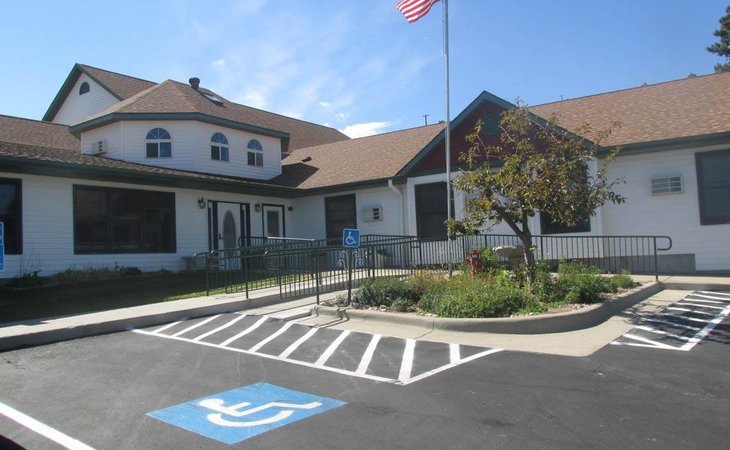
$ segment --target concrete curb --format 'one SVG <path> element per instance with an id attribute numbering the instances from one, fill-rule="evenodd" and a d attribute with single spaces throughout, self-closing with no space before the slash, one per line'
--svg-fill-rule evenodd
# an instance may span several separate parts
<path id="1" fill-rule="evenodd" d="M 0 328 L 0 352 L 25 347 L 29 347 L 86 337 L 155 326 L 182 320 L 250 309 L 267 306 L 282 302 L 277 291 L 277 293 L 246 300 L 220 301 L 220 297 L 215 297 L 211 302 L 220 302 L 202 306 L 191 306 L 181 309 L 174 309 L 174 302 L 155 304 L 96 313 L 91 314 L 100 316 L 98 320 L 90 323 L 77 323 L 74 316 L 59 318 L 47 319 L 50 327 L 33 330 L 33 327 L 47 320 L 42 319 L 12 323 Z M 170 311 L 160 311 L 156 305 L 170 305 Z M 122 316 L 113 319 L 103 318 L 112 314 Z M 16 332 L 18 328 L 23 329 L 22 332 Z"/>
<path id="2" fill-rule="evenodd" d="M 579 310 L 553 314 L 520 317 L 473 319 L 459 319 L 422 316 L 347 308 L 313 307 L 313 315 L 321 315 L 338 317 L 343 320 L 354 318 L 434 329 L 469 332 L 484 332 L 508 334 L 537 334 L 566 332 L 593 327 L 607 320 L 615 314 L 648 298 L 663 290 L 661 283 L 651 282 L 620 294 L 601 304 L 590 305 Z"/>

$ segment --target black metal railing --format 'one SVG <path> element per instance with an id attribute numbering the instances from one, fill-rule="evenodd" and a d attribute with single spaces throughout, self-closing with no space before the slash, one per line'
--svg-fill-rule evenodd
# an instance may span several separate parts
<path id="1" fill-rule="evenodd" d="M 242 237 L 242 241 L 253 245 L 196 254 L 194 260 L 205 259 L 207 294 L 245 292 L 247 298 L 250 291 L 270 288 L 282 298 L 290 298 L 316 294 L 318 301 L 320 294 L 353 286 L 365 279 L 392 276 L 403 276 L 417 270 L 445 270 L 450 261 L 454 266 L 463 263 L 471 250 L 511 246 L 518 255 L 522 243 L 516 235 L 483 234 L 456 237 L 449 241 L 444 238 L 424 239 L 412 236 L 382 235 L 362 235 L 360 248 L 344 248 L 339 241 L 275 238 Z M 667 236 L 578 236 L 534 235 L 532 239 L 534 259 L 556 268 L 560 260 L 577 261 L 599 268 L 608 273 L 617 273 L 625 269 L 634 274 L 652 274 L 659 279 L 658 253 L 672 248 L 672 239 Z M 500 257 L 501 263 L 511 263 L 506 257 Z"/>

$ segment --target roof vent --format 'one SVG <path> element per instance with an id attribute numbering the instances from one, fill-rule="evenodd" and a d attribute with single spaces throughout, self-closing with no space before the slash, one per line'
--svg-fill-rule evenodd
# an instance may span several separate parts
<path id="1" fill-rule="evenodd" d="M 302 162 L 308 162 L 312 160 L 313 159 L 309 156 L 305 157 L 305 158 L 300 161 Z"/>
<path id="2" fill-rule="evenodd" d="M 192 88 L 196 90 L 198 90 L 200 83 L 200 79 L 196 77 L 193 77 L 189 79 L 189 83 Z"/>

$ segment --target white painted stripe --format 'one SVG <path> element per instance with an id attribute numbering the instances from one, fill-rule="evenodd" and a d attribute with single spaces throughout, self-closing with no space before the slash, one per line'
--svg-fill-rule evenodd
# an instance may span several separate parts
<path id="1" fill-rule="evenodd" d="M 643 318 L 643 320 L 650 322 L 661 323 L 679 328 L 682 328 L 691 330 L 695 330 L 697 331 L 701 329 L 701 328 L 688 325 L 680 324 L 670 321 L 660 319 L 648 318 Z"/>
<path id="2" fill-rule="evenodd" d="M 680 304 L 683 306 L 690 306 L 706 308 L 713 309 L 721 310 L 724 309 L 723 307 L 706 305 L 702 304 L 688 303 L 677 303 Z"/>
<path id="3" fill-rule="evenodd" d="M 262 324 L 268 320 L 268 317 L 264 316 L 260 317 L 258 321 L 246 329 L 230 338 L 219 344 L 224 347 L 228 345 L 238 339 L 248 334 L 258 328 Z"/>
<path id="4" fill-rule="evenodd" d="M 446 365 L 423 373 L 411 378 L 406 382 L 401 383 L 404 385 L 407 385 L 421 380 L 428 377 L 444 371 L 457 366 L 485 356 L 489 355 L 503 351 L 503 349 L 496 348 L 481 352 L 476 354 L 460 360 L 459 362 Z"/>
<path id="5" fill-rule="evenodd" d="M 659 348 L 655 345 L 645 344 L 643 344 L 628 342 L 613 341 L 609 343 L 610 345 L 625 346 L 630 346 L 646 348 L 651 348 L 655 349 Z M 673 348 L 669 349 L 668 347 L 668 350 L 679 350 L 681 349 Z"/>
<path id="6" fill-rule="evenodd" d="M 0 413 L 21 425 L 70 450 L 93 450 L 93 448 L 76 439 L 72 438 L 49 426 L 44 424 L 33 418 L 5 404 L 0 403 Z"/>
<path id="7" fill-rule="evenodd" d="M 351 332 L 348 330 L 344 330 L 330 345 L 325 351 L 317 360 L 314 364 L 317 366 L 323 366 L 336 350 L 339 346 Z"/>
<path id="8" fill-rule="evenodd" d="M 377 334 L 372 336 L 372 338 L 362 357 L 357 369 L 355 373 L 360 376 L 365 375 L 373 356 L 376 348 L 382 336 Z"/>
<path id="9" fill-rule="evenodd" d="M 722 296 L 727 297 L 730 301 L 730 293 L 719 292 L 705 291 L 696 291 L 695 293 L 707 294 L 712 295 Z"/>
<path id="10" fill-rule="evenodd" d="M 450 363 L 453 364 L 457 363 L 461 360 L 460 353 L 460 345 L 458 344 L 452 344 L 454 343 L 450 344 Z"/>
<path id="11" fill-rule="evenodd" d="M 281 328 L 274 333 L 258 343 L 249 349 L 249 351 L 254 352 L 258 352 L 263 346 L 272 341 L 285 332 L 289 328 L 294 324 L 290 322 L 286 322 Z"/>
<path id="12" fill-rule="evenodd" d="M 665 331 L 645 326 L 637 326 L 636 329 L 644 330 L 645 331 L 668 336 L 674 338 L 685 341 L 690 341 L 691 339 L 690 337 L 684 336 L 679 335 Z"/>
<path id="13" fill-rule="evenodd" d="M 302 344 L 318 331 L 318 328 L 311 328 L 309 331 L 293 343 L 278 356 L 282 358 L 286 359 Z"/>
<path id="14" fill-rule="evenodd" d="M 693 293 L 688 295 L 688 297 L 698 297 L 721 301 L 726 302 L 730 301 L 730 298 L 723 296 L 717 295 L 717 293 L 703 293 L 701 294 L 697 293 Z"/>
<path id="15" fill-rule="evenodd" d="M 173 334 L 173 336 L 179 336 L 187 332 L 197 328 L 204 325 L 221 316 L 221 314 L 220 314 L 213 316 L 193 325 L 178 332 Z"/>
<path id="16" fill-rule="evenodd" d="M 690 350 L 705 337 L 711 332 L 714 327 L 725 319 L 730 313 L 730 306 L 727 306 L 718 316 L 709 323 L 686 344 L 681 348 L 684 350 Z"/>
<path id="17" fill-rule="evenodd" d="M 182 321 L 177 321 L 168 324 L 158 329 L 153 331 L 153 333 L 160 333 L 178 324 L 184 322 Z"/>
<path id="18" fill-rule="evenodd" d="M 231 351 L 241 353 L 273 360 L 281 361 L 306 367 L 324 370 L 349 376 L 354 376 L 375 381 L 394 384 L 398 384 L 397 380 L 363 373 L 359 374 L 349 371 L 328 366 L 316 366 L 312 363 L 297 360 L 289 359 L 284 360 L 274 355 L 270 355 L 263 353 L 257 353 L 247 350 L 231 347 L 225 347 L 220 345 L 202 341 L 194 341 L 181 337 L 175 337 L 168 335 L 154 333 L 142 330 L 132 330 L 133 332 L 144 335 L 196 344 L 227 351 Z"/>
<path id="19" fill-rule="evenodd" d="M 407 339 L 402 358 L 402 360 L 398 378 L 399 381 L 404 382 L 411 378 L 412 371 L 414 359 L 414 353 L 416 341 L 413 339 Z"/>
<path id="20" fill-rule="evenodd" d="M 658 342 L 629 333 L 623 335 L 624 338 L 632 339 L 638 341 L 643 342 L 657 348 L 665 349 L 678 350 L 678 348 L 659 342 Z"/>
<path id="21" fill-rule="evenodd" d="M 241 315 L 236 317 L 230 321 L 223 325 L 218 327 L 192 339 L 194 341 L 199 341 L 222 330 L 227 328 L 233 325 L 247 316 Z"/>
<path id="22" fill-rule="evenodd" d="M 709 322 L 709 320 L 696 318 L 683 315 L 679 314 L 675 314 L 665 313 L 660 315 L 658 316 L 660 317 L 670 317 L 679 318 L 683 320 L 705 323 Z"/>
<path id="23" fill-rule="evenodd" d="M 706 296 L 702 298 L 694 298 L 693 296 L 689 296 L 684 299 L 694 302 L 705 303 L 707 303 L 721 305 L 725 304 L 727 302 L 721 301 L 716 300 L 718 299 L 707 299 L 713 297 L 708 297 Z"/>
<path id="24" fill-rule="evenodd" d="M 712 316 L 714 317 L 716 314 L 711 313 L 703 311 L 699 311 L 694 309 L 683 308 L 670 306 L 666 309 L 688 312 L 695 314 L 705 315 Z"/>

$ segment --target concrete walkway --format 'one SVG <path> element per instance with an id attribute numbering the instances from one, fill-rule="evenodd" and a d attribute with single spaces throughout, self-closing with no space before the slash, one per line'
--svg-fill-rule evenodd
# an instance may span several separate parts
<path id="1" fill-rule="evenodd" d="M 307 319 L 310 308 L 317 303 L 314 297 L 282 302 L 277 287 L 251 292 L 248 300 L 244 294 L 218 295 L 145 305 L 88 314 L 11 323 L 0 326 L 0 351 L 146 327 L 227 312 L 244 311 L 248 314 L 267 315 L 285 320 L 297 319 L 302 323 L 314 326 L 339 328 L 393 336 L 470 345 L 479 345 L 523 351 L 581 356 L 590 354 L 633 327 L 633 321 L 642 314 L 648 314 L 682 298 L 688 290 L 711 290 L 730 291 L 730 277 L 708 277 L 664 276 L 660 281 L 665 290 L 657 293 L 596 326 L 576 331 L 535 334 L 517 334 L 455 331 L 447 329 L 437 329 L 431 324 L 406 324 L 391 320 L 375 320 L 371 317 L 359 318 L 350 316 L 346 319 L 320 316 Z M 653 277 L 635 276 L 639 282 L 653 282 Z M 321 299 L 335 298 L 338 292 L 322 295 Z"/>

